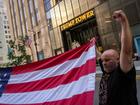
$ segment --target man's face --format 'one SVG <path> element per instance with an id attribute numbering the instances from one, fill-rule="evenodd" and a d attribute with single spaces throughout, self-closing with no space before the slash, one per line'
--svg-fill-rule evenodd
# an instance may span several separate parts
<path id="1" fill-rule="evenodd" d="M 117 68 L 119 61 L 119 56 L 116 55 L 119 55 L 115 52 L 111 50 L 107 50 L 109 51 L 105 51 L 102 55 L 101 58 L 105 72 L 109 73 L 110 72 L 111 72 L 115 69 Z"/>

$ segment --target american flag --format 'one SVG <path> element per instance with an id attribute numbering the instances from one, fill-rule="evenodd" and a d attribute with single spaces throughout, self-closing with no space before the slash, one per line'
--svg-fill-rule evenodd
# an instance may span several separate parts
<path id="1" fill-rule="evenodd" d="M 26 36 L 25 40 L 25 44 L 26 46 L 30 46 L 32 42 L 32 40 L 30 36 Z"/>
<path id="2" fill-rule="evenodd" d="M 0 71 L 0 105 L 93 105 L 94 92 L 95 88 L 95 77 L 96 63 L 95 48 L 94 41 L 90 42 L 89 42 L 84 45 L 72 50 L 54 57 L 49 58 L 41 61 L 19 66 L 8 68 L 1 68 Z"/>

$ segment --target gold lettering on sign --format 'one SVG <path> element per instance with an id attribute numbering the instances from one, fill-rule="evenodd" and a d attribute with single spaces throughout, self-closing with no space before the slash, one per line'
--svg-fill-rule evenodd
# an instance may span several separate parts
<path id="1" fill-rule="evenodd" d="M 60 27 L 62 31 L 67 29 L 71 27 L 84 21 L 94 16 L 94 14 L 93 10 L 91 10 L 81 15 L 74 19 L 73 19 L 70 21 L 60 26 Z"/>

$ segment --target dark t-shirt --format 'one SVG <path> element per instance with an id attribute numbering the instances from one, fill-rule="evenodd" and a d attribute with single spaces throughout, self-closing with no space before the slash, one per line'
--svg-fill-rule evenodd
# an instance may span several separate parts
<path id="1" fill-rule="evenodd" d="M 134 67 L 127 73 L 122 72 L 119 65 L 119 67 L 117 69 L 110 73 L 107 73 L 103 72 L 102 78 L 100 82 L 99 97 L 99 105 L 138 105 L 138 102 L 136 96 L 137 96 L 136 93 L 137 93 L 136 90 L 136 72 Z"/>

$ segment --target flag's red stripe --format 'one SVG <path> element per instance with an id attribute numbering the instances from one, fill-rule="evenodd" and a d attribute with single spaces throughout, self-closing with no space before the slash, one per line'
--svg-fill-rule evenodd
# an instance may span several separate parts
<path id="1" fill-rule="evenodd" d="M 24 83 L 16 84 L 12 84 L 6 85 L 4 93 L 12 93 L 27 92 L 40 90 L 44 90 L 48 89 L 53 88 L 62 84 L 65 84 L 70 83 L 77 80 L 82 76 L 87 75 L 87 74 L 95 72 L 96 66 L 95 64 L 96 60 L 94 59 L 92 59 L 88 61 L 87 60 L 86 64 L 82 65 L 81 67 L 75 68 L 66 74 L 53 77 L 45 79 L 32 82 Z"/>
<path id="2" fill-rule="evenodd" d="M 14 67 L 12 73 L 13 74 L 18 74 L 22 73 L 31 72 L 37 70 L 39 70 L 55 66 L 56 65 L 60 64 L 68 60 L 78 58 L 83 52 L 88 50 L 91 46 L 91 44 L 89 43 L 86 44 L 76 49 L 72 50 L 69 51 L 57 56 L 46 59 L 41 61 L 28 64 L 20 66 Z"/>
<path id="3" fill-rule="evenodd" d="M 22 105 L 93 105 L 94 101 L 93 102 L 94 96 L 94 91 L 88 91 L 90 92 L 86 92 L 82 94 L 76 95 L 71 98 L 60 100 L 51 102 L 47 102 L 34 104 L 19 104 Z M 8 104 L 0 104 L 1 105 L 10 105 Z M 18 105 L 16 104 L 9 104 L 12 105 Z"/>

